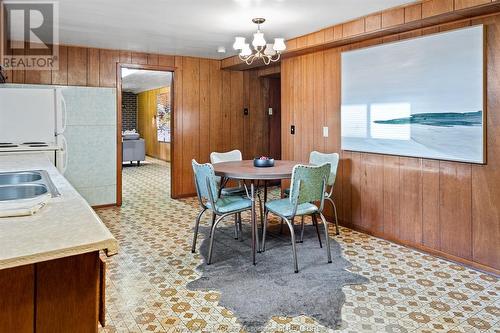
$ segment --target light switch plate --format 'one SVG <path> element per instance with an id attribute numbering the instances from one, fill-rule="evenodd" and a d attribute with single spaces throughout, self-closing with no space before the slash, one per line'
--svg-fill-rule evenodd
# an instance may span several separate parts
<path id="1" fill-rule="evenodd" d="M 272 116 L 273 114 L 273 110 L 270 106 L 270 108 L 268 108 L 268 115 Z"/>
<path id="2" fill-rule="evenodd" d="M 323 127 L 323 137 L 327 138 L 329 135 L 329 128 L 327 127 Z"/>

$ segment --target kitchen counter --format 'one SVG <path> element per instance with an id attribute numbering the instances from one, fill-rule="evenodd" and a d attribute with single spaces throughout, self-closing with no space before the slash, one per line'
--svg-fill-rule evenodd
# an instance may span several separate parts
<path id="1" fill-rule="evenodd" d="M 117 253 L 118 245 L 116 240 L 89 205 L 83 198 L 57 170 L 43 153 L 27 153 L 29 154 L 10 155 L 0 154 L 0 172 L 36 170 L 46 170 L 61 196 L 49 199 L 48 204 L 33 216 L 0 218 L 0 270 L 4 269 L 102 250 L 109 256 Z"/>

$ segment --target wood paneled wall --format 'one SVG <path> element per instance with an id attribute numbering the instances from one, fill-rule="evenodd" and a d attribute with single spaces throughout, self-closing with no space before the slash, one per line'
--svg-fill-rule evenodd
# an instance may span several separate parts
<path id="1" fill-rule="evenodd" d="M 9 82 L 18 83 L 116 87 L 116 62 L 127 64 L 143 64 L 175 67 L 174 82 L 174 139 L 172 152 L 174 156 L 173 165 L 172 195 L 176 198 L 195 194 L 191 164 L 193 158 L 203 162 L 208 161 L 210 152 L 240 149 L 245 158 L 267 154 L 268 149 L 267 98 L 265 79 L 258 76 L 257 71 L 236 72 L 221 70 L 221 61 L 198 58 L 152 54 L 114 50 L 67 46 L 60 46 L 60 66 L 58 71 L 12 71 L 7 73 Z M 246 117 L 243 112 L 244 108 L 248 108 L 249 113 Z"/>
<path id="2" fill-rule="evenodd" d="M 170 87 L 164 87 L 142 92 L 137 95 L 138 126 L 138 130 L 141 136 L 145 141 L 146 155 L 166 161 L 171 161 L 171 143 L 167 142 L 158 142 L 156 121 L 157 107 L 157 102 L 158 94 L 163 93 L 170 93 Z"/>
<path id="3" fill-rule="evenodd" d="M 191 163 L 193 158 L 200 162 L 208 162 L 210 153 L 214 151 L 220 152 L 235 149 L 241 149 L 244 158 L 267 154 L 268 150 L 268 131 L 266 110 L 267 96 L 266 92 L 265 79 L 259 78 L 256 71 L 235 72 L 220 70 L 220 61 L 185 57 L 179 58 L 175 61 L 174 112 L 174 172 L 177 176 L 173 180 L 173 195 L 178 197 L 191 195 L 195 193 Z M 248 108 L 248 115 L 244 115 L 244 108 Z"/>
<path id="4" fill-rule="evenodd" d="M 491 270 L 500 270 L 500 177 L 500 85 L 498 76 L 500 65 L 500 14 L 421 29 L 286 59 L 282 63 L 282 154 L 285 159 L 307 161 L 310 151 L 339 152 L 342 156 L 335 188 L 335 193 L 340 219 L 344 225 L 432 252 L 453 259 Z M 488 165 L 481 165 L 344 151 L 340 151 L 340 55 L 342 51 L 481 23 L 487 25 L 487 145 Z M 329 138 L 322 138 L 321 126 L 327 126 L 331 129 Z M 296 135 L 290 135 L 290 127 L 293 123 L 296 127 Z"/>

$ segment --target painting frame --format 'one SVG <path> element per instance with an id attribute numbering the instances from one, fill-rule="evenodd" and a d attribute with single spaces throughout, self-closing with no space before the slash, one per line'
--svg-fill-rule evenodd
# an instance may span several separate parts
<path id="1" fill-rule="evenodd" d="M 487 27 L 482 24 L 478 24 L 458 29 L 402 40 L 346 51 L 341 53 L 341 106 L 341 150 L 348 151 L 377 154 L 383 155 L 408 157 L 432 160 L 446 161 L 485 165 L 488 161 L 487 146 L 488 124 L 487 120 L 488 116 L 487 93 L 488 89 L 487 80 L 487 71 L 488 67 L 487 56 Z M 481 140 L 481 145 L 476 145 L 475 148 L 480 154 L 480 158 L 467 158 L 444 156 L 435 156 L 418 153 L 411 153 L 411 151 L 399 152 L 394 152 L 368 148 L 364 149 L 353 148 L 345 144 L 344 121 L 345 117 L 344 104 L 344 59 L 344 55 L 362 50 L 367 50 L 376 48 L 385 47 L 396 44 L 401 44 L 410 43 L 415 40 L 421 40 L 433 36 L 439 36 L 469 29 L 475 29 L 481 32 L 482 36 L 481 47 L 481 88 L 481 110 L 476 112 L 481 112 L 480 120 L 480 127 L 481 135 L 475 134 L 476 139 L 480 136 Z M 410 113 L 410 115 L 405 122 L 411 126 L 415 123 L 412 120 L 413 116 L 419 113 Z M 406 119 L 400 118 L 391 120 L 395 121 L 402 121 Z M 447 127 L 463 126 L 462 124 L 457 125 L 452 125 Z M 416 124 L 430 126 L 432 125 L 416 123 Z M 475 112 L 466 112 L 462 114 L 471 113 Z M 480 98 L 478 93 L 476 97 Z M 478 126 L 476 124 L 469 126 Z M 368 124 L 371 126 L 372 122 Z"/>

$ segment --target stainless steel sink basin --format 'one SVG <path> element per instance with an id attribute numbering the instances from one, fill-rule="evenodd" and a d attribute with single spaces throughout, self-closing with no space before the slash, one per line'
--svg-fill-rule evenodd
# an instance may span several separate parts
<path id="1" fill-rule="evenodd" d="M 24 171 L 22 172 L 18 172 L 0 173 L 0 185 L 12 185 L 17 184 L 28 183 L 38 181 L 42 179 L 42 175 L 37 171 Z"/>
<path id="2" fill-rule="evenodd" d="M 20 200 L 25 199 L 31 199 L 41 195 L 46 194 L 49 190 L 45 185 L 41 184 L 31 184 L 22 184 L 12 185 L 0 186 L 0 201 Z"/>
<path id="3" fill-rule="evenodd" d="M 30 199 L 49 193 L 53 197 L 59 196 L 60 194 L 52 182 L 48 173 L 44 170 L 31 170 L 29 171 L 6 172 L 0 173 L 0 203 L 10 201 Z"/>

